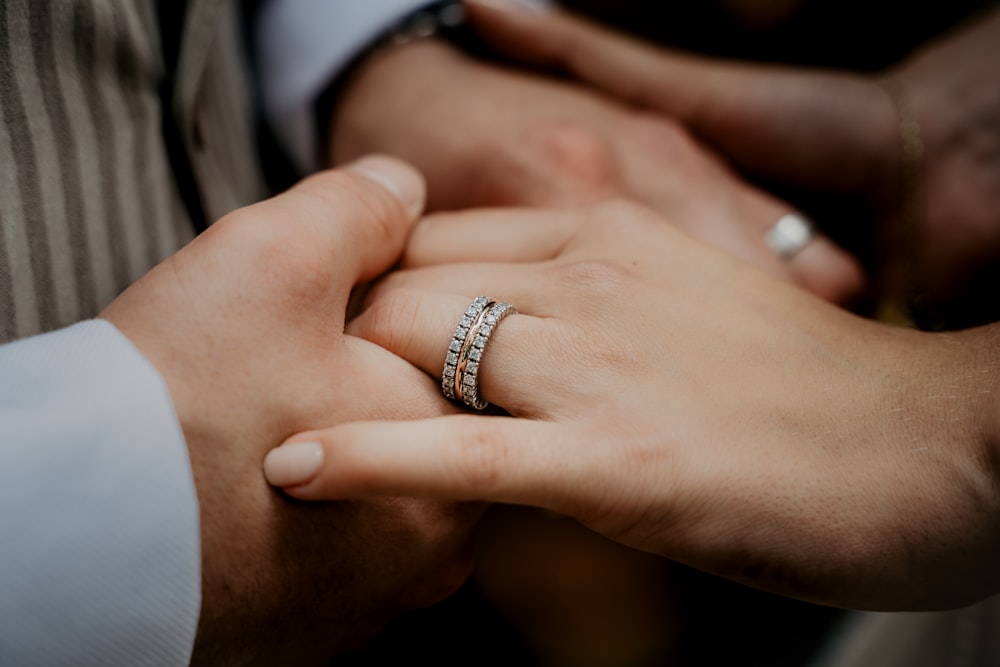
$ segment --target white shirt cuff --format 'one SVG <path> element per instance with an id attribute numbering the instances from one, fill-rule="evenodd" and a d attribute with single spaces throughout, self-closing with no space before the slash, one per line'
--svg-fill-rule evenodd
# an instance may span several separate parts
<path id="1" fill-rule="evenodd" d="M 4 664 L 24 666 L 95 665 L 186 665 L 190 661 L 200 610 L 200 542 L 198 504 L 185 443 L 167 388 L 158 372 L 114 326 L 103 320 L 90 320 L 59 331 L 0 346 L 0 655 Z"/>
<path id="2" fill-rule="evenodd" d="M 259 83 L 265 115 L 279 141 L 301 173 L 310 173 L 321 167 L 314 107 L 317 97 L 342 69 L 370 43 L 403 17 L 421 7 L 431 4 L 429 0 L 367 0 L 363 2 L 343 0 L 270 0 L 263 8 L 256 22 L 255 40 L 259 69 Z"/>

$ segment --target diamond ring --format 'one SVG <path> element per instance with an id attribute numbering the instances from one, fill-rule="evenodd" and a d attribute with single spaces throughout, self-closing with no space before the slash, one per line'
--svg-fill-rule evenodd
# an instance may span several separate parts
<path id="1" fill-rule="evenodd" d="M 477 410 L 484 410 L 489 403 L 479 395 L 479 371 L 481 362 L 490 339 L 497 326 L 506 317 L 517 312 L 510 303 L 498 302 L 486 296 L 479 296 L 471 302 L 463 314 L 451 339 L 442 374 L 442 392 L 447 399 L 462 403 Z"/>

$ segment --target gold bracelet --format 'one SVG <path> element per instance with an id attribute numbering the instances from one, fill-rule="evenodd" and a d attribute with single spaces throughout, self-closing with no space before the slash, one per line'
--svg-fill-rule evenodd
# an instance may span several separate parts
<path id="1" fill-rule="evenodd" d="M 921 199 L 921 176 L 924 147 L 920 126 L 915 114 L 911 99 L 905 86 L 897 79 L 888 75 L 878 79 L 877 84 L 887 95 L 895 111 L 899 141 L 899 186 L 898 191 L 899 213 L 897 224 L 888 236 L 889 243 L 899 243 L 900 255 L 903 259 L 901 268 L 903 281 L 901 294 L 890 294 L 890 301 L 894 302 L 898 299 L 900 303 L 889 303 L 889 309 L 899 309 L 899 314 L 911 322 L 919 319 L 924 306 L 923 302 L 924 266 L 920 215 Z"/>

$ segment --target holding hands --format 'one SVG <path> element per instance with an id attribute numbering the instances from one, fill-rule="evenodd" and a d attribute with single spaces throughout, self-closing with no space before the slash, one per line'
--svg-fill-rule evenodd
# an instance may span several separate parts
<path id="1" fill-rule="evenodd" d="M 869 199 L 891 218 L 901 217 L 899 115 L 886 92 L 860 76 L 725 64 L 654 49 L 557 13 L 525 16 L 474 4 L 473 17 L 494 43 L 536 63 L 561 66 L 597 91 L 476 62 L 444 44 L 424 40 L 372 58 L 349 84 L 331 123 L 331 159 L 338 163 L 375 150 L 408 157 L 428 175 L 432 215 L 411 230 L 424 190 L 408 167 L 384 159 L 313 177 L 281 197 L 231 215 L 123 294 L 104 314 L 160 369 L 170 389 L 188 443 L 202 507 L 205 597 L 197 655 L 211 661 L 228 652 L 247 627 L 288 608 L 310 610 L 244 648 L 249 659 L 322 658 L 362 640 L 396 613 L 448 595 L 468 574 L 467 537 L 483 502 L 524 503 L 571 516 L 608 538 L 772 592 L 830 605 L 875 609 L 930 609 L 968 604 L 1000 590 L 993 565 L 1000 554 L 995 326 L 943 336 L 863 320 L 829 302 L 849 303 L 862 286 L 858 263 L 822 236 L 786 262 L 769 248 L 764 235 L 791 207 L 744 182 L 712 150 L 758 176 Z M 989 205 L 1000 170 L 978 150 L 999 135 L 994 96 L 983 93 L 959 110 L 944 103 L 951 85 L 973 89 L 985 71 L 965 64 L 994 50 L 995 19 L 911 59 L 893 74 L 905 84 L 922 131 L 921 268 L 949 295 L 1000 253 L 991 206 L 962 206 L 970 192 Z M 491 416 L 465 414 L 440 394 L 441 377 L 461 315 L 478 294 L 517 306 L 477 348 L 474 390 L 495 406 Z M 356 318 L 346 316 L 352 288 L 382 275 Z M 973 233 L 968 243 L 944 238 L 950 213 Z M 894 277 L 908 258 L 887 247 L 886 276 Z M 256 474 L 267 451 L 266 478 L 291 498 L 277 496 Z M 164 311 L 180 315 L 169 331 L 157 326 Z M 294 500 L 363 500 L 300 506 Z M 964 134 L 969 116 L 989 118 Z"/>
<path id="2" fill-rule="evenodd" d="M 302 500 L 395 494 L 528 504 L 568 514 L 608 537 L 770 591 L 826 604 L 875 609 L 919 609 L 966 604 L 998 590 L 993 564 L 1000 550 L 996 485 L 995 329 L 973 330 L 946 337 L 876 323 L 854 316 L 681 233 L 649 210 L 626 202 L 555 211 L 500 210 L 432 216 L 416 227 L 399 272 L 386 277 L 369 296 L 370 304 L 347 330 L 377 343 L 439 379 L 458 318 L 478 293 L 513 303 L 519 311 L 497 324 L 478 368 L 479 393 L 511 416 L 449 416 L 413 422 L 361 422 L 301 433 L 267 456 L 266 469 L 271 481 Z"/>
<path id="3" fill-rule="evenodd" d="M 170 392 L 187 443 L 201 510 L 202 602 L 194 664 L 320 664 L 367 641 L 398 613 L 435 602 L 457 589 L 471 568 L 468 538 L 482 508 L 446 502 L 381 498 L 370 501 L 300 506 L 279 495 L 260 478 L 260 462 L 266 452 L 298 430 L 358 419 L 407 419 L 455 412 L 426 377 L 398 357 L 343 330 L 351 288 L 386 271 L 398 256 L 424 199 L 423 180 L 408 166 L 387 158 L 368 158 L 344 170 L 314 175 L 281 196 L 231 213 L 125 291 L 100 315 L 117 326 L 161 373 Z"/>
<path id="4" fill-rule="evenodd" d="M 435 211 L 489 205 L 542 206 L 437 214 L 415 228 L 400 269 L 377 284 L 348 332 L 379 344 L 439 381 L 448 353 L 480 349 L 472 388 L 497 407 L 492 416 L 451 415 L 416 421 L 363 421 L 301 432 L 266 457 L 269 481 L 300 500 L 403 495 L 526 504 L 570 515 L 606 537 L 771 592 L 829 605 L 870 609 L 933 609 L 966 605 L 1000 591 L 993 564 L 1000 553 L 995 333 L 996 325 L 941 336 L 865 320 L 827 302 L 846 302 L 859 287 L 857 266 L 826 240 L 812 244 L 790 263 L 779 262 L 763 241 L 764 233 L 789 207 L 744 182 L 668 117 L 675 119 L 738 167 L 763 178 L 865 200 L 881 212 L 879 288 L 891 294 L 934 285 L 931 299 L 951 299 L 1000 256 L 996 194 L 1000 171 L 987 149 L 1000 135 L 1000 98 L 979 85 L 997 56 L 998 15 L 916 55 L 894 70 L 889 85 L 861 75 L 725 63 L 653 48 L 563 14 L 515 11 L 511 2 L 468 3 L 481 34 L 502 50 L 535 64 L 559 67 L 601 92 L 536 79 L 473 63 L 441 44 L 417 43 L 372 61 L 355 82 L 332 126 L 335 153 L 343 158 L 368 149 L 399 150 L 428 173 Z M 513 304 L 519 310 L 494 326 L 487 344 L 464 342 L 455 325 L 477 294 Z M 430 86 L 428 121 L 413 113 L 387 133 L 381 94 L 401 98 Z M 478 84 L 511 106 L 465 114 Z M 450 74 L 433 81 L 407 80 L 408 65 L 423 60 Z M 593 203 L 620 197 L 643 203 Z"/>
<path id="5" fill-rule="evenodd" d="M 888 87 L 860 75 L 724 63 L 653 48 L 555 11 L 534 13 L 502 0 L 468 2 L 475 28 L 498 50 L 550 71 L 535 73 L 477 59 L 441 39 L 423 39 L 368 55 L 331 93 L 329 161 L 344 167 L 312 175 L 281 195 L 228 214 L 124 291 L 100 313 L 157 369 L 153 375 L 115 332 L 113 368 L 142 366 L 142 397 L 164 425 L 163 446 L 186 444 L 200 515 L 179 511 L 188 585 L 201 574 L 201 599 L 189 585 L 170 611 L 185 635 L 140 637 L 188 654 L 195 603 L 200 603 L 192 664 L 323 664 L 368 642 L 395 616 L 453 594 L 472 572 L 472 532 L 490 502 L 541 507 L 576 519 L 611 540 L 772 592 L 829 605 L 875 609 L 929 609 L 964 605 L 1000 591 L 999 324 L 936 335 L 866 320 L 849 312 L 866 286 L 861 264 L 784 201 L 742 179 L 737 170 L 772 181 L 864 199 L 883 214 L 880 288 L 954 299 L 1000 258 L 1000 93 L 993 76 L 1000 53 L 1000 12 L 899 64 Z M 76 143 L 14 113 L 6 124 L 52 140 L 12 176 L 16 246 L 9 250 L 12 324 L 22 307 L 61 310 L 91 278 L 90 247 L 72 261 L 81 281 L 56 280 L 78 230 L 97 244 L 137 200 L 108 201 L 81 218 L 70 214 L 76 172 L 40 168 Z M 198 141 L 146 146 L 157 164 L 177 167 L 141 185 L 189 203 L 255 181 L 230 149 L 241 135 L 194 130 L 230 109 L 207 101 L 163 126 Z M 78 448 L 99 447 L 120 464 L 146 418 L 109 400 Z M 47 110 L 77 88 L 45 88 L 61 77 L 21 78 L 27 84 L 26 108 Z M 202 75 L 213 89 L 249 92 L 228 78 L 245 72 L 235 52 Z M 123 549 L 142 588 L 146 553 L 173 539 L 166 537 Z M 34 190 L 65 194 L 64 206 L 33 206 Z M 130 615 L 131 578 L 108 603 Z M 185 467 L 166 477 L 191 501 Z M 57 421 L 88 411 L 63 398 Z M 109 487 L 100 458 L 91 501 Z M 196 57 L 175 57 L 178 83 Z M 134 484 L 151 506 L 175 508 Z M 195 570 L 193 534 L 200 530 L 201 557 Z M 99 528 L 119 523 L 98 509 Z M 138 130 L 150 119 L 128 113 Z"/>

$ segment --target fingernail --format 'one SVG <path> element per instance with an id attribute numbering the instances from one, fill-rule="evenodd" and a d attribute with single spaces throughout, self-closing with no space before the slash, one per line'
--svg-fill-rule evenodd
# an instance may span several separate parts
<path id="1" fill-rule="evenodd" d="M 270 451 L 266 456 L 264 462 L 264 471 L 267 481 L 274 486 L 279 487 L 297 486 L 311 481 L 319 472 L 323 464 L 324 454 L 322 446 L 316 442 L 298 442 L 285 444 Z"/>
<path id="2" fill-rule="evenodd" d="M 361 158 L 345 166 L 344 168 L 364 176 L 369 179 L 378 183 L 393 194 L 407 209 L 415 217 L 420 214 L 423 209 L 425 198 L 425 184 L 422 174 L 410 165 L 400 160 L 384 156 L 373 155 Z"/>
<path id="3" fill-rule="evenodd" d="M 548 0 L 466 0 L 471 4 L 483 6 L 503 11 L 522 11 L 527 10 L 539 13 L 547 12 L 552 7 L 552 3 Z"/>

